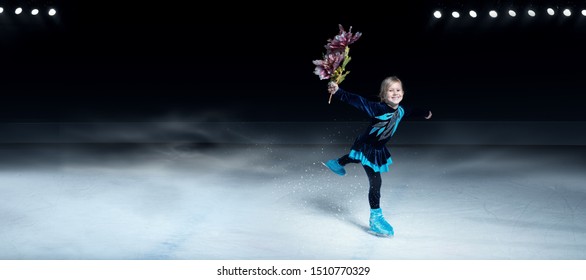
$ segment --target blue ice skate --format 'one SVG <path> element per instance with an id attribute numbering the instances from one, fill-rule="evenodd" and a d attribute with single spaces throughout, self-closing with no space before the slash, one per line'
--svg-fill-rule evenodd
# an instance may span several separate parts
<path id="1" fill-rule="evenodd" d="M 381 207 L 376 209 L 371 209 L 370 214 L 370 218 L 369 222 L 370 226 L 370 232 L 378 236 L 389 237 L 394 236 L 394 232 L 393 228 L 384 218 Z"/>
<path id="2" fill-rule="evenodd" d="M 343 166 L 339 164 L 337 160 L 335 159 L 333 159 L 328 161 L 325 163 L 321 163 L 323 164 L 327 167 L 333 172 L 341 176 L 343 176 L 347 173 L 346 172 Z"/>

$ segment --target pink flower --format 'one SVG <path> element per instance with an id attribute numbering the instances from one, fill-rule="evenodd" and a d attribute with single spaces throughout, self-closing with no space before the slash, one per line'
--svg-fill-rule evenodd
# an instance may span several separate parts
<path id="1" fill-rule="evenodd" d="M 349 55 L 349 45 L 357 41 L 361 37 L 362 33 L 358 32 L 355 34 L 351 34 L 352 27 L 347 31 L 344 30 L 343 26 L 339 24 L 339 34 L 332 39 L 327 40 L 328 43 L 325 45 L 326 51 L 321 60 L 313 60 L 313 64 L 316 66 L 314 72 L 321 80 L 328 79 L 337 83 L 341 83 L 350 72 L 345 69 L 351 59 Z"/>
<path id="2" fill-rule="evenodd" d="M 328 43 L 325 47 L 329 53 L 334 52 L 344 52 L 346 47 L 355 42 L 361 37 L 362 33 L 358 31 L 356 34 L 352 34 L 351 29 L 352 31 L 352 26 L 350 27 L 348 32 L 346 32 L 341 24 L 339 24 L 339 34 L 332 39 L 328 39 Z"/>
<path id="3" fill-rule="evenodd" d="M 324 55 L 323 60 L 314 60 L 312 64 L 316 65 L 314 72 L 314 74 L 318 75 L 321 80 L 333 78 L 335 72 L 343 61 L 345 57 L 344 58 L 344 53 L 337 52 L 335 53 L 331 53 Z"/>

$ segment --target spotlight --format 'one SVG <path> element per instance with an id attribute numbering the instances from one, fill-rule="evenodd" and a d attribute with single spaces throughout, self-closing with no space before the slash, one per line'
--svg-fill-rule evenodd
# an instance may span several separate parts
<path id="1" fill-rule="evenodd" d="M 586 9 L 585 9 L 581 11 L 582 15 L 585 16 L 586 16 Z"/>
<path id="2" fill-rule="evenodd" d="M 32 15 L 37 15 L 39 12 L 39 10 L 37 9 L 32 9 L 31 12 Z"/>
<path id="3" fill-rule="evenodd" d="M 442 15 L 440 11 L 435 11 L 433 15 L 434 15 L 434 17 L 439 19 L 440 17 L 441 19 Z"/>
<path id="4" fill-rule="evenodd" d="M 534 11 L 530 9 L 528 11 L 528 15 L 532 17 L 535 17 L 536 14 L 535 11 Z"/>
<path id="5" fill-rule="evenodd" d="M 460 16 L 459 12 L 455 11 L 453 13 L 452 11 L 452 16 L 455 18 L 459 18 Z"/>
<path id="6" fill-rule="evenodd" d="M 498 15 L 496 11 L 495 10 L 491 10 L 489 13 L 489 14 L 492 18 L 496 18 Z"/>
<path id="7" fill-rule="evenodd" d="M 565 9 L 563 12 L 563 14 L 567 17 L 571 16 L 571 11 L 569 9 Z"/>
<path id="8" fill-rule="evenodd" d="M 56 14 L 56 10 L 53 8 L 52 8 L 48 11 L 48 15 L 53 16 Z"/>
<path id="9" fill-rule="evenodd" d="M 547 13 L 551 16 L 552 16 L 556 13 L 555 12 L 552 8 L 548 8 L 547 11 Z"/>
<path id="10" fill-rule="evenodd" d="M 515 17 L 516 16 L 516 12 L 513 10 L 509 10 L 508 12 L 511 17 Z"/>
<path id="11" fill-rule="evenodd" d="M 0 14 L 3 13 L 4 10 L 3 7 L 0 7 Z"/>
<path id="12" fill-rule="evenodd" d="M 19 7 L 15 9 L 15 14 L 19 14 L 22 13 L 22 8 Z"/>
<path id="13" fill-rule="evenodd" d="M 472 9 L 469 13 L 469 14 L 472 18 L 476 18 L 477 17 L 477 13 L 473 10 Z"/>

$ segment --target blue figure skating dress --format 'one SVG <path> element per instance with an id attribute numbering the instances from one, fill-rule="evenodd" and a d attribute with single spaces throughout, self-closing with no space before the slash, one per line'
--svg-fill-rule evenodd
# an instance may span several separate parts
<path id="1" fill-rule="evenodd" d="M 392 162 L 391 154 L 386 145 L 396 131 L 401 120 L 406 114 L 405 109 L 399 105 L 396 110 L 383 102 L 377 102 L 371 101 L 357 94 L 351 93 L 340 88 L 333 96 L 335 98 L 349 104 L 366 113 L 370 116 L 371 122 L 365 131 L 356 138 L 350 150 L 349 155 L 350 158 L 361 162 L 361 164 L 371 167 L 376 172 L 389 172 L 389 166 Z"/>

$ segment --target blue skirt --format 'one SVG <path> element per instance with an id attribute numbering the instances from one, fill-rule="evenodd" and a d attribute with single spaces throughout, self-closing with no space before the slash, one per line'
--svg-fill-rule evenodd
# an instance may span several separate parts
<path id="1" fill-rule="evenodd" d="M 389 172 L 389 167 L 392 163 L 391 155 L 388 149 L 384 145 L 376 147 L 371 145 L 355 143 L 350 150 L 349 157 L 356 160 L 360 161 L 362 165 L 368 166 L 372 168 L 375 172 Z"/>

